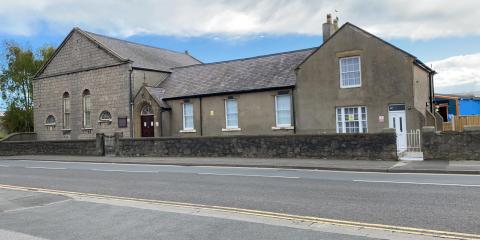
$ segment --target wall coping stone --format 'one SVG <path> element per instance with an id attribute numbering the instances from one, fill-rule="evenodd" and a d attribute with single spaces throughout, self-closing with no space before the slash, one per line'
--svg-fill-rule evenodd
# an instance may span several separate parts
<path id="1" fill-rule="evenodd" d="M 427 133 L 435 133 L 436 131 L 436 130 L 434 126 L 426 126 L 422 127 L 422 132 Z"/>
<path id="2" fill-rule="evenodd" d="M 214 139 L 237 138 L 271 138 L 286 137 L 293 138 L 300 137 L 298 138 L 305 137 L 326 137 L 333 136 L 340 137 L 338 136 L 345 137 L 359 136 L 382 135 L 391 135 L 395 132 L 389 133 L 391 132 L 382 132 L 380 133 L 354 133 L 348 134 L 350 133 L 340 134 L 335 133 L 329 134 L 306 134 L 284 135 L 272 135 L 274 134 L 266 135 L 236 135 L 214 136 L 189 136 L 167 137 L 155 137 L 133 138 L 120 138 L 119 141 L 132 141 L 130 140 L 139 141 L 164 140 L 175 139 L 181 139 L 179 140 L 186 139 Z"/>
<path id="3" fill-rule="evenodd" d="M 393 128 L 384 128 L 382 131 L 382 133 L 396 133 L 396 130 Z"/>
<path id="4" fill-rule="evenodd" d="M 467 125 L 465 126 L 464 127 L 464 131 L 467 132 L 480 131 L 480 126 L 476 125 Z"/>
<path id="5" fill-rule="evenodd" d="M 37 138 L 37 134 L 34 132 L 14 132 L 16 133 L 11 133 L 7 135 L 7 136 L 0 140 L 0 142 L 5 142 L 22 141 L 33 141 Z M 19 138 L 23 138 L 24 137 L 31 138 L 28 140 L 9 140 L 12 139 Z"/>

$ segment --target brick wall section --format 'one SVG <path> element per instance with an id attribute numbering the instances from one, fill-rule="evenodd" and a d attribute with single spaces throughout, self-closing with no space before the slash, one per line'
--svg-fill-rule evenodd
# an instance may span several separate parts
<path id="1" fill-rule="evenodd" d="M 422 148 L 424 156 L 424 160 L 480 160 L 480 131 L 452 132 L 445 132 L 437 133 L 429 131 L 428 132 L 424 131 L 422 134 Z"/>
<path id="2" fill-rule="evenodd" d="M 96 156 L 102 155 L 102 154 L 97 147 L 97 142 L 94 138 L 93 140 L 72 140 L 68 141 L 64 140 L 54 141 L 26 141 L 4 142 L 0 142 L 0 156 L 23 155 L 73 155 Z"/>
<path id="3" fill-rule="evenodd" d="M 235 157 L 258 158 L 312 158 L 335 159 L 376 160 L 397 160 L 395 135 L 391 133 L 379 133 L 377 134 L 353 134 L 331 135 L 296 135 L 274 136 L 242 136 L 171 138 L 125 139 L 119 139 L 116 151 L 117 156 L 142 156 L 171 157 Z"/>

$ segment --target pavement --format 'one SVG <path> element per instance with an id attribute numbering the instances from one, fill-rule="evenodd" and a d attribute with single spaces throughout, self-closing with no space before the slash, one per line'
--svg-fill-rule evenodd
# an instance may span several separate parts
<path id="1" fill-rule="evenodd" d="M 140 200 L 131 200 L 127 201 L 113 197 L 79 196 L 81 195 L 37 192 L 32 189 L 13 190 L 6 188 L 0 188 L 0 239 L 33 240 L 62 239 L 70 240 L 87 239 L 115 239 L 119 240 L 140 239 L 167 239 L 171 240 L 196 239 L 200 240 L 229 239 L 233 240 L 256 239 L 306 239 L 325 240 L 329 239 L 366 240 L 394 239 L 401 240 L 411 239 L 428 240 L 437 239 L 436 237 L 395 232 L 377 229 L 365 229 L 361 227 L 343 226 L 312 221 L 298 221 L 249 215 L 223 211 L 222 212 L 204 208 L 189 208 L 148 203 Z"/>
<path id="2" fill-rule="evenodd" d="M 81 193 L 88 196 L 99 194 L 114 197 L 141 199 L 145 202 L 157 201 L 162 204 L 172 202 L 178 205 L 187 206 L 194 204 L 204 206 L 228 208 L 251 213 L 265 212 L 306 216 L 296 222 L 303 222 L 309 217 L 356 223 L 365 226 L 372 224 L 472 234 L 477 234 L 472 239 L 480 238 L 480 175 L 458 174 L 388 173 L 314 170 L 235 167 L 189 166 L 133 164 L 16 160 L 2 160 L 0 164 L 0 185 L 20 186 L 33 191 L 37 188 Z M 71 214 L 67 212 L 53 216 L 74 226 L 84 227 L 80 224 L 72 221 L 78 217 L 73 209 L 71 219 L 62 216 Z M 214 229 L 195 222 L 186 222 L 191 227 Z M 39 226 L 38 229 L 51 229 L 58 223 L 54 222 L 47 226 Z M 117 223 L 114 217 L 98 218 L 104 221 Z M 30 235 L 17 229 L 7 228 L 6 230 Z M 257 232 L 261 229 L 246 226 L 245 228 Z M 104 213 L 99 208 L 94 211 L 82 213 L 87 214 L 95 212 Z M 162 222 L 154 217 L 155 221 L 137 220 L 141 222 Z M 16 224 L 20 224 L 23 220 L 12 217 L 5 219 L 17 219 Z M 35 214 L 24 214 L 24 221 Z M 125 228 L 136 223 L 126 221 Z M 27 209 L 34 209 L 30 205 L 21 203 Z M 0 229 L 9 222 L 0 222 Z M 247 239 L 259 239 L 247 234 Z M 341 237 L 332 237 L 329 239 L 349 239 Z M 97 224 L 108 229 L 112 226 Z M 112 210 L 111 214 L 115 215 L 118 210 Z M 177 215 L 168 217 L 177 220 Z M 162 228 L 154 231 L 168 231 Z M 47 239 L 52 236 L 39 236 Z M 79 196 L 65 195 L 71 198 Z M 22 203 L 18 199 L 12 202 Z M 51 209 L 56 212 L 62 209 Z"/>
<path id="3" fill-rule="evenodd" d="M 261 158 L 207 158 L 203 157 L 195 158 L 165 157 L 105 157 L 42 155 L 33 156 L 29 155 L 23 156 L 6 156 L 0 157 L 0 165 L 2 160 L 25 160 L 48 161 L 87 162 L 120 163 L 147 164 L 166 165 L 193 166 L 213 166 L 236 167 L 251 167 L 274 168 L 299 169 L 335 170 L 346 171 L 385 172 L 400 173 L 434 173 L 457 174 L 480 174 L 480 161 L 389 161 L 367 160 L 337 160 L 315 159 L 299 159 L 277 158 L 273 159 Z"/>

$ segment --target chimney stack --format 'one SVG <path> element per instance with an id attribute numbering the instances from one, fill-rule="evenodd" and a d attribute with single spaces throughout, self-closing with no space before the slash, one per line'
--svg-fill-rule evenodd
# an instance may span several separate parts
<path id="1" fill-rule="evenodd" d="M 322 25 L 323 31 L 323 42 L 327 41 L 335 32 L 337 29 L 338 31 L 338 16 L 333 22 L 332 20 L 332 16 L 331 14 L 327 14 L 327 21 Z"/>

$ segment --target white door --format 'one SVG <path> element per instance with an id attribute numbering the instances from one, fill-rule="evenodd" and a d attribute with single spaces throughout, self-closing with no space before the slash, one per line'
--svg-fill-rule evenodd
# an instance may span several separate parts
<path id="1" fill-rule="evenodd" d="M 390 109 L 389 114 L 389 127 L 395 129 L 397 137 L 397 149 L 399 152 L 404 151 L 407 149 L 407 143 L 406 118 L 406 114 L 404 109 L 404 105 L 391 105 L 389 108 Z M 402 109 L 401 111 L 402 107 L 403 106 L 403 111 Z"/>

